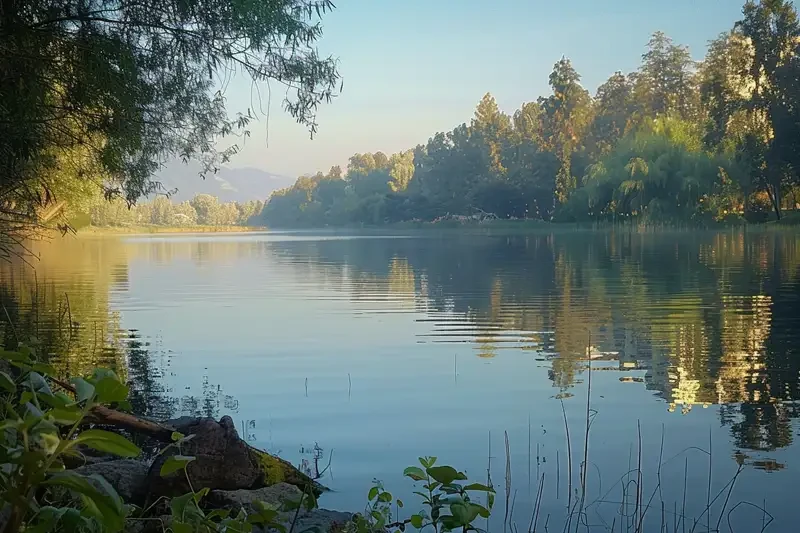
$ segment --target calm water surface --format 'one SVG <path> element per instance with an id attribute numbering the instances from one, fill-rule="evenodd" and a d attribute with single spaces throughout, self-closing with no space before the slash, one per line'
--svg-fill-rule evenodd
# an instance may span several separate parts
<path id="1" fill-rule="evenodd" d="M 518 235 L 413 234 L 388 236 L 293 233 L 74 238 L 38 245 L 35 270 L 21 263 L 1 266 L 2 298 L 16 329 L 35 334 L 48 348 L 61 373 L 78 375 L 97 363 L 122 369 L 134 385 L 134 406 L 139 413 L 164 417 L 185 413 L 230 414 L 248 440 L 298 463 L 313 462 L 315 443 L 321 450 L 325 481 L 333 490 L 321 503 L 334 508 L 361 509 L 371 481 L 378 477 L 397 495 L 408 497 L 413 488 L 401 472 L 421 455 L 434 455 L 484 482 L 489 468 L 499 496 L 492 531 L 503 529 L 507 437 L 515 521 L 526 531 L 539 480 L 544 479 L 540 529 L 550 514 L 549 530 L 560 527 L 570 498 L 564 412 L 571 430 L 573 491 L 578 492 L 587 413 L 587 345 L 592 359 L 586 510 L 580 521 L 595 529 L 636 529 L 623 502 L 623 488 L 632 486 L 641 434 L 644 499 L 652 502 L 645 521 L 671 531 L 693 528 L 675 515 L 700 516 L 696 530 L 757 531 L 770 518 L 751 504 L 762 506 L 776 519 L 767 531 L 793 531 L 800 517 L 796 499 L 800 469 L 797 400 L 800 394 L 800 233 L 693 233 L 559 232 Z M 729 484 L 741 465 L 731 498 L 722 512 Z M 721 492 L 709 515 L 701 512 Z M 3 338 L 13 336 L 4 317 Z M 632 509 L 634 489 L 627 496 Z"/>

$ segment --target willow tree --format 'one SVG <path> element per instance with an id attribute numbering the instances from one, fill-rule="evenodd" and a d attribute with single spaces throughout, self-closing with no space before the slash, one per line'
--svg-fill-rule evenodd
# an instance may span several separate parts
<path id="1" fill-rule="evenodd" d="M 235 144 L 224 150 L 217 150 L 218 140 L 229 135 L 247 135 L 248 124 L 256 117 L 252 109 L 233 114 L 226 108 L 224 89 L 233 76 L 247 77 L 257 84 L 272 81 L 285 86 L 284 110 L 315 134 L 317 106 L 336 95 L 340 81 L 335 58 L 320 56 L 314 46 L 322 34 L 321 19 L 333 6 L 330 0 L 276 0 L 256 2 L 231 2 L 227 0 L 3 0 L 0 4 L 0 144 L 0 230 L 19 220 L 37 222 L 35 207 L 53 202 L 52 193 L 40 178 L 59 166 L 59 158 L 79 147 L 87 154 L 76 179 L 101 180 L 108 195 L 120 195 L 129 202 L 160 189 L 151 176 L 167 158 L 199 159 L 205 172 L 212 172 L 239 149 Z"/>

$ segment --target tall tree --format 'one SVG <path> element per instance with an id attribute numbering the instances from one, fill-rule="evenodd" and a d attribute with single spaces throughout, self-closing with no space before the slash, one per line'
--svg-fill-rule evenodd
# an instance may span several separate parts
<path id="1" fill-rule="evenodd" d="M 486 155 L 488 162 L 489 172 L 497 176 L 505 174 L 506 170 L 502 162 L 502 146 L 510 131 L 511 123 L 509 116 L 500 111 L 495 99 L 490 93 L 486 93 L 479 103 L 475 111 L 471 126 L 474 134 L 480 137 L 485 145 Z"/>
<path id="2" fill-rule="evenodd" d="M 554 153 L 561 163 L 556 179 L 555 190 L 555 199 L 560 203 L 565 203 L 571 193 L 577 186 L 577 180 L 573 174 L 571 163 L 574 152 L 580 147 L 591 119 L 592 102 L 588 92 L 580 84 L 580 76 L 573 67 L 569 59 L 563 58 L 555 64 L 549 79 L 553 94 L 546 98 L 539 98 L 539 104 L 543 110 L 544 133 L 543 138 L 546 147 Z"/>
<path id="3" fill-rule="evenodd" d="M 694 72 L 695 64 L 691 57 L 688 47 L 675 44 L 670 37 L 660 31 L 653 34 L 647 46 L 647 51 L 642 57 L 642 63 L 635 77 L 637 96 L 645 114 L 652 116 L 674 113 L 685 119 L 697 118 L 699 98 Z"/>
<path id="4" fill-rule="evenodd" d="M 618 71 L 599 87 L 594 101 L 595 105 L 595 113 L 590 130 L 592 147 L 595 155 L 600 156 L 609 152 L 630 129 L 635 111 L 632 82 L 625 75 Z"/>
<path id="5" fill-rule="evenodd" d="M 773 136 L 767 141 L 764 153 L 764 166 L 757 176 L 768 193 L 777 217 L 781 219 L 781 204 L 783 183 L 787 180 L 793 182 L 797 180 L 797 170 L 792 168 L 793 154 L 800 149 L 800 141 L 797 137 L 797 81 L 800 76 L 796 75 L 798 46 L 800 35 L 797 13 L 792 3 L 785 0 L 762 0 L 758 2 L 748 1 L 743 8 L 743 18 L 735 26 L 753 46 L 753 58 L 748 75 L 753 87 L 752 97 L 747 102 L 748 109 L 753 113 L 762 117 L 772 126 Z"/>

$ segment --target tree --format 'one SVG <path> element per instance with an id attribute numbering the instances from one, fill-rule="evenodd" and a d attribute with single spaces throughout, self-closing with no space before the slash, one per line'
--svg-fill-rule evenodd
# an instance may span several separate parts
<path id="1" fill-rule="evenodd" d="M 633 86 L 630 80 L 625 75 L 618 71 L 599 87 L 594 101 L 595 107 L 595 115 L 590 128 L 590 140 L 593 145 L 593 152 L 599 156 L 608 153 L 631 128 L 631 122 L 636 109 L 633 96 Z"/>
<path id="2" fill-rule="evenodd" d="M 748 1 L 743 8 L 743 17 L 735 26 L 752 45 L 753 57 L 748 75 L 753 88 L 752 95 L 745 104 L 749 112 L 766 120 L 772 128 L 773 135 L 765 142 L 763 169 L 758 169 L 755 177 L 762 185 L 768 194 L 777 218 L 781 218 L 782 188 L 786 180 L 793 182 L 797 180 L 797 171 L 792 169 L 793 154 L 800 150 L 800 139 L 796 136 L 798 119 L 797 98 L 798 63 L 797 58 L 800 35 L 797 13 L 791 2 L 784 0 L 761 0 L 760 2 Z M 751 138 L 749 145 L 753 146 L 757 139 Z"/>
<path id="3" fill-rule="evenodd" d="M 502 163 L 502 146 L 511 129 L 511 122 L 509 117 L 500 111 L 495 99 L 490 93 L 486 93 L 477 106 L 471 125 L 472 133 L 480 137 L 484 143 L 489 170 L 493 174 L 499 176 L 505 174 L 506 170 Z"/>
<path id="4" fill-rule="evenodd" d="M 149 222 L 156 225 L 168 225 L 172 224 L 173 214 L 173 206 L 169 199 L 165 196 L 158 196 L 151 202 L 150 220 Z"/>
<path id="5" fill-rule="evenodd" d="M 699 99 L 694 72 L 695 65 L 687 46 L 675 45 L 671 38 L 661 32 L 655 32 L 648 44 L 648 50 L 642 57 L 642 64 L 635 77 L 637 97 L 645 115 L 655 116 L 673 113 L 684 119 L 697 118 Z"/>
<path id="6" fill-rule="evenodd" d="M 414 175 L 414 153 L 411 149 L 403 152 L 397 153 L 392 155 L 389 162 L 390 168 L 390 175 L 393 180 L 388 184 L 393 192 L 400 192 L 405 191 Z"/>
<path id="7" fill-rule="evenodd" d="M 91 175 L 103 175 L 107 192 L 124 196 L 129 203 L 160 188 L 150 176 L 167 157 L 198 158 L 209 173 L 238 150 L 235 145 L 220 152 L 215 149 L 217 139 L 235 132 L 245 133 L 253 114 L 248 111 L 229 118 L 224 95 L 216 89 L 216 81 L 235 71 L 251 77 L 256 83 L 272 79 L 288 87 L 283 107 L 299 122 L 316 132 L 316 108 L 333 97 L 340 83 L 335 59 L 320 57 L 313 46 L 322 34 L 319 18 L 334 7 L 329 0 L 278 0 L 267 2 L 200 2 L 196 0 L 154 0 L 143 3 L 114 0 L 33 0 L 28 2 L 6 1 L 0 12 L 0 32 L 3 36 L 0 77 L 0 205 L 31 222 L 37 221 L 36 213 L 9 208 L 13 205 L 50 205 L 56 201 L 42 177 L 59 168 L 59 160 L 78 146 L 88 153 L 75 179 L 86 180 Z"/>
<path id="8" fill-rule="evenodd" d="M 580 76 L 573 67 L 569 59 L 563 58 L 555 64 L 549 79 L 553 94 L 546 98 L 540 98 L 539 103 L 543 110 L 544 128 L 543 138 L 546 148 L 552 151 L 561 162 L 556 179 L 555 198 L 559 203 L 565 203 L 571 193 L 577 186 L 577 181 L 572 172 L 571 161 L 574 152 L 580 147 L 587 127 L 591 119 L 592 103 L 589 94 L 580 84 Z"/>
<path id="9" fill-rule="evenodd" d="M 217 224 L 220 205 L 216 197 L 206 194 L 198 194 L 188 202 L 194 208 L 197 214 L 197 223 L 201 225 L 213 225 Z"/>

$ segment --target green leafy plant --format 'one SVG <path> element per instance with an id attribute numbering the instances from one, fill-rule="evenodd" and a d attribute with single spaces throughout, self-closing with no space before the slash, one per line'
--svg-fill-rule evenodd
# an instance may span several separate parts
<path id="1" fill-rule="evenodd" d="M 75 378 L 68 384 L 57 382 L 51 376 L 55 373 L 51 366 L 37 360 L 35 346 L 22 344 L 17 351 L 0 351 L 0 359 L 6 363 L 4 371 L 0 371 L 0 407 L 3 417 L 0 427 L 0 500 L 8 515 L 4 533 L 13 533 L 22 530 L 44 533 L 55 530 L 116 532 L 121 530 L 131 509 L 101 476 L 88 476 L 65 470 L 64 459 L 70 456 L 80 456 L 79 445 L 123 457 L 138 457 L 142 451 L 122 435 L 99 429 L 80 430 L 90 420 L 92 411 L 96 406 L 111 405 L 123 409 L 127 408 L 128 387 L 110 370 L 98 369 L 88 378 Z M 52 390 L 51 383 L 57 383 L 62 390 Z"/>
<path id="2" fill-rule="evenodd" d="M 413 492 L 422 499 L 423 510 L 402 521 L 392 522 L 391 508 L 394 501 L 397 511 L 405 506 L 401 500 L 395 500 L 390 492 L 386 491 L 381 483 L 377 481 L 368 493 L 369 504 L 364 515 L 357 515 L 348 529 L 348 533 L 374 533 L 386 531 L 404 531 L 409 524 L 417 530 L 432 529 L 437 533 L 450 531 L 477 532 L 483 531 L 474 524 L 480 518 L 489 518 L 494 502 L 495 492 L 492 487 L 478 483 L 469 483 L 466 475 L 451 466 L 436 466 L 437 457 L 422 457 L 418 459 L 421 466 L 411 466 L 405 469 L 404 475 L 417 482 L 424 482 L 422 487 L 426 492 L 418 491 Z M 486 507 L 474 501 L 473 493 L 486 493 Z"/>

